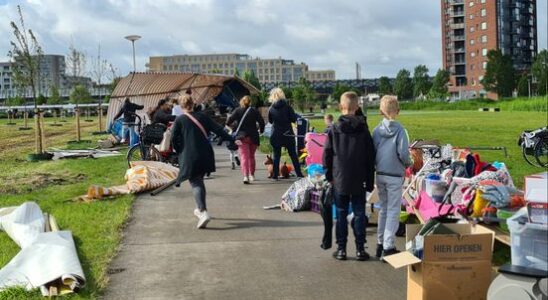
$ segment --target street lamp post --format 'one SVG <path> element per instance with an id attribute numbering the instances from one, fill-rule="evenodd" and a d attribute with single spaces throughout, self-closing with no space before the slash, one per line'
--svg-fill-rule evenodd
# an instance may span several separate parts
<path id="1" fill-rule="evenodd" d="M 142 37 L 138 35 L 129 35 L 124 38 L 132 42 L 133 58 L 133 71 L 135 74 L 136 70 L 136 66 L 135 49 L 135 41 L 139 40 Z"/>

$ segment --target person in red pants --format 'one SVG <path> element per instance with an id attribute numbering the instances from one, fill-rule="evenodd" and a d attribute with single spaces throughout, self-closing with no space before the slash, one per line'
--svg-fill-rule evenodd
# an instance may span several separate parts
<path id="1" fill-rule="evenodd" d="M 259 134 L 264 132 L 265 123 L 259 112 L 251 106 L 251 96 L 244 96 L 240 101 L 240 107 L 234 110 L 227 120 L 226 125 L 230 127 L 237 126 L 233 133 L 234 138 L 242 142 L 238 147 L 241 164 L 240 165 L 243 177 L 243 183 L 248 184 L 255 180 L 255 169 L 256 165 L 255 156 L 255 152 L 260 144 Z"/>

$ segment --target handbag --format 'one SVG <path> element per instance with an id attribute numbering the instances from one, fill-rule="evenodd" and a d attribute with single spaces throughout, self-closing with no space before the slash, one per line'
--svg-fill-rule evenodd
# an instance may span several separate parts
<path id="1" fill-rule="evenodd" d="M 244 114 L 239 122 L 237 129 L 232 133 L 232 135 L 234 138 L 235 139 L 240 139 L 244 137 L 238 137 L 239 132 L 242 125 L 247 115 L 251 109 L 251 107 L 248 107 Z"/>
<path id="2" fill-rule="evenodd" d="M 169 151 L 171 145 L 172 133 L 172 129 L 170 126 L 164 133 L 162 142 L 158 145 L 157 149 L 161 152 L 164 152 Z"/>

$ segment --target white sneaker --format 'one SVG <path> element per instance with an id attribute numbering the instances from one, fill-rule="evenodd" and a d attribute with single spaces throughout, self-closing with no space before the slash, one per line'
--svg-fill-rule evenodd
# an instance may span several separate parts
<path id="1" fill-rule="evenodd" d="M 211 218 L 207 212 L 208 211 L 204 211 L 200 213 L 200 215 L 199 220 L 197 226 L 198 229 L 202 229 L 206 228 L 207 225 Z"/>
<path id="2" fill-rule="evenodd" d="M 352 224 L 351 223 L 354 217 L 354 213 L 350 213 L 347 217 L 347 220 L 348 224 Z"/>
<path id="3" fill-rule="evenodd" d="M 243 181 L 244 184 L 249 184 L 249 180 L 248 176 L 244 176 Z"/>
<path id="4" fill-rule="evenodd" d="M 200 210 L 197 208 L 194 210 L 194 215 L 198 218 L 200 218 L 201 214 Z"/>
<path id="5" fill-rule="evenodd" d="M 255 177 L 252 175 L 249 176 L 249 181 L 252 182 L 256 181 L 255 180 Z"/>

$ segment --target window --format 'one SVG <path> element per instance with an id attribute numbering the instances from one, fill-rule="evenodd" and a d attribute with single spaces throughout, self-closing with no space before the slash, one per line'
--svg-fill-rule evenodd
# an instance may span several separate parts
<path id="1" fill-rule="evenodd" d="M 486 22 L 482 22 L 481 24 L 481 28 L 482 30 L 486 30 L 487 28 L 487 23 Z"/>
<path id="2" fill-rule="evenodd" d="M 484 48 L 482 50 L 482 56 L 486 56 L 488 51 L 486 50 L 488 49 Z"/>
<path id="3" fill-rule="evenodd" d="M 471 64 L 470 67 L 471 70 L 474 70 L 475 69 L 475 65 L 473 64 Z"/>
<path id="4" fill-rule="evenodd" d="M 474 19 L 474 15 L 472 14 L 470 14 L 469 17 L 470 20 Z"/>
<path id="5" fill-rule="evenodd" d="M 471 52 L 470 55 L 472 58 L 476 56 L 476 53 L 475 52 Z"/>
<path id="6" fill-rule="evenodd" d="M 481 38 L 481 42 L 483 43 L 487 43 L 487 36 L 485 35 L 484 34 Z"/>
<path id="7" fill-rule="evenodd" d="M 471 26 L 473 27 L 470 27 L 470 32 L 474 32 L 475 31 L 475 27 Z"/>
<path id="8" fill-rule="evenodd" d="M 486 9 L 481 9 L 481 16 L 484 17 L 486 16 Z"/>
<path id="9" fill-rule="evenodd" d="M 478 79 L 480 82 L 483 80 L 484 76 L 479 76 Z"/>
<path id="10" fill-rule="evenodd" d="M 485 70 L 487 66 L 487 62 L 485 60 L 482 64 L 482 68 Z"/>
<path id="11" fill-rule="evenodd" d="M 470 7 L 474 6 L 474 2 L 472 1 L 469 2 L 469 7 Z"/>
<path id="12" fill-rule="evenodd" d="M 486 3 L 486 0 L 481 0 L 481 3 L 484 4 Z"/>
<path id="13" fill-rule="evenodd" d="M 469 41 L 470 43 L 470 45 L 474 45 L 475 44 L 475 40 L 473 39 Z"/>

